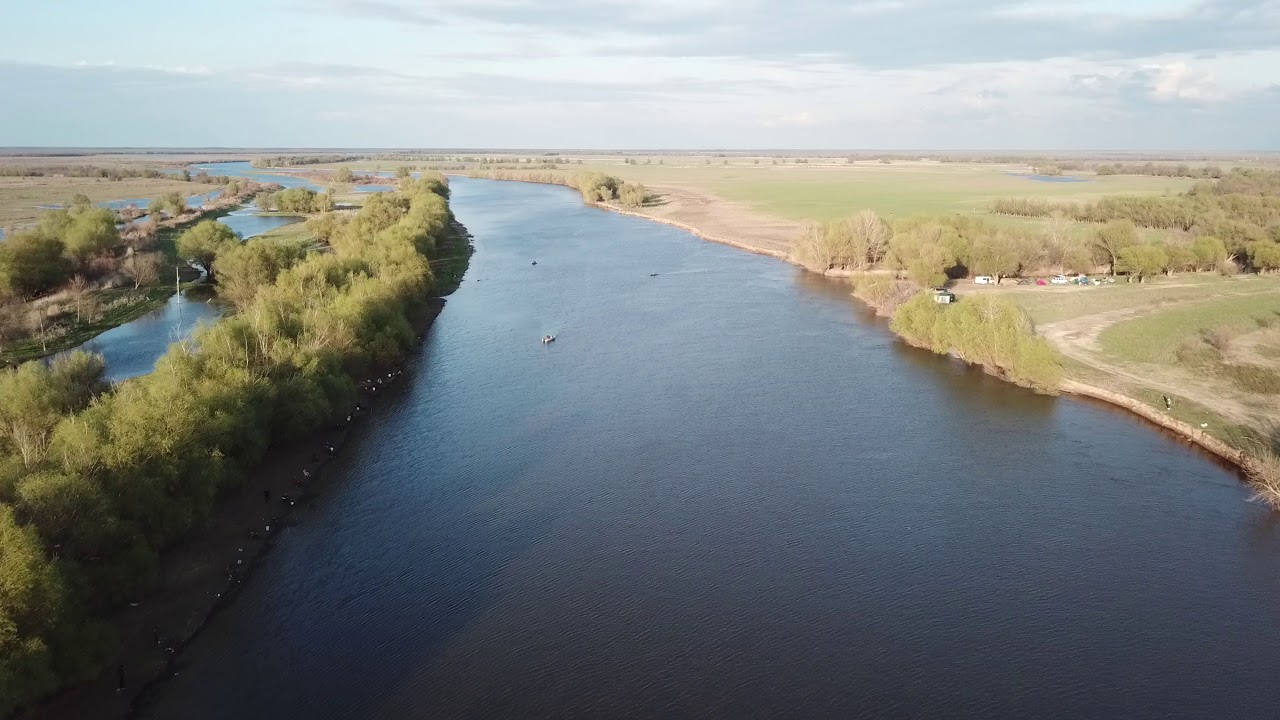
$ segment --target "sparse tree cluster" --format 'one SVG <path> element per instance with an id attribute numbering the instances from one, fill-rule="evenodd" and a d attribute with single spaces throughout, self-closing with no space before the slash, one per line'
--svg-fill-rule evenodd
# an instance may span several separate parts
<path id="1" fill-rule="evenodd" d="M 318 193 L 307 188 L 297 187 L 266 193 L 259 193 L 255 198 L 255 204 L 259 210 L 266 212 L 276 211 L 290 213 L 306 214 L 316 212 L 326 212 L 332 209 L 334 205 L 333 196 L 329 193 Z"/>

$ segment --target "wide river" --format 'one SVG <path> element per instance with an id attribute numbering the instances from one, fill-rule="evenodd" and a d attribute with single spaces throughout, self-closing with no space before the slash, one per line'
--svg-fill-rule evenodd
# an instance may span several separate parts
<path id="1" fill-rule="evenodd" d="M 306 506 L 231 608 L 215 618 L 144 715 L 155 718 L 1061 718 L 1278 717 L 1280 703 L 1280 517 L 1251 502 L 1236 475 L 1126 415 L 1092 403 L 1038 396 L 899 342 L 837 283 L 661 225 L 590 208 L 565 188 L 456 178 L 453 209 L 476 237 L 473 264 L 407 371 L 410 380 L 361 425 L 321 496 Z"/>

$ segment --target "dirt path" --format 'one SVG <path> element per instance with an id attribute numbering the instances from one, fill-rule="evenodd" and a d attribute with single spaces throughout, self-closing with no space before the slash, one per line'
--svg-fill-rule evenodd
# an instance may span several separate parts
<path id="1" fill-rule="evenodd" d="M 1251 295 L 1257 293 L 1223 293 L 1209 298 L 1095 313 L 1039 326 L 1036 330 L 1065 355 L 1124 383 L 1183 397 L 1207 408 L 1230 422 L 1255 427 L 1264 419 L 1258 406 L 1243 399 L 1233 387 L 1192 370 L 1145 363 L 1121 364 L 1107 357 L 1101 349 L 1099 338 L 1102 332 L 1117 323 L 1142 317 L 1174 307 L 1180 307 L 1218 300 L 1227 296 Z"/>

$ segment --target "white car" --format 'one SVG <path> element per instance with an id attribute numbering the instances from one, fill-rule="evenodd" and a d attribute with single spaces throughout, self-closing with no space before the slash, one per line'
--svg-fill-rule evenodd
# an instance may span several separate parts
<path id="1" fill-rule="evenodd" d="M 1068 284 L 1069 280 L 1063 275 L 1058 275 L 1051 278 L 1050 283 L 1057 285 Z"/>
<path id="2" fill-rule="evenodd" d="M 995 279 L 991 276 L 981 275 L 983 276 L 976 276 L 973 283 L 983 285 L 988 285 L 995 284 Z"/>

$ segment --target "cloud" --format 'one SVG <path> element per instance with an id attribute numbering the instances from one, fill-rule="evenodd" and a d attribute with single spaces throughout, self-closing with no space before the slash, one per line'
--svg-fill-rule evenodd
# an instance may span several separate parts
<path id="1" fill-rule="evenodd" d="M 1237 52 L 1280 46 L 1280 4 L 1272 0 L 1172 0 L 1166 3 L 1028 2 L 1021 0 L 790 0 L 784 4 L 771 0 L 652 0 L 643 4 L 625 0 L 563 0 L 553 3 L 524 0 L 327 0 L 323 8 L 350 17 L 417 25 L 464 27 L 476 32 L 519 31 L 523 37 L 551 44 L 595 45 L 595 54 L 603 56 L 781 58 L 816 57 L 864 67 L 892 67 L 1073 57 L 1137 58 L 1163 54 Z"/>
<path id="2" fill-rule="evenodd" d="M 1173 62 L 1168 64 L 1158 65 L 1150 69 L 1151 81 L 1151 97 L 1164 101 L 1177 100 L 1188 100 L 1206 102 L 1222 99 L 1224 93 L 1214 83 L 1211 74 L 1193 71 L 1186 62 Z"/>

